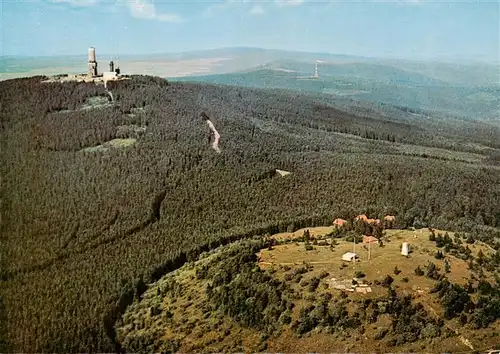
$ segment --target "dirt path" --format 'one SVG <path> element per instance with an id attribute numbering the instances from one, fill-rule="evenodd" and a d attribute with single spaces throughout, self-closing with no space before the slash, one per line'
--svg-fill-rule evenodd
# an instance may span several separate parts
<path id="1" fill-rule="evenodd" d="M 112 93 L 110 91 L 106 90 L 112 101 L 113 102 L 114 102 L 114 98 Z"/>
<path id="2" fill-rule="evenodd" d="M 220 134 L 217 131 L 214 125 L 210 120 L 206 120 L 207 123 L 214 135 L 214 141 L 212 144 L 212 148 L 218 153 L 222 152 L 218 146 L 220 138 Z"/>

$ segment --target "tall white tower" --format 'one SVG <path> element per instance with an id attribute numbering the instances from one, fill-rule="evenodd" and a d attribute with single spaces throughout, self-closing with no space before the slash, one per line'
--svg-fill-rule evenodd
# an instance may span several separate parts
<path id="1" fill-rule="evenodd" d="M 89 77 L 93 77 L 97 76 L 97 64 L 96 59 L 95 48 L 94 47 L 90 47 L 88 51 L 88 75 Z"/>
<path id="2" fill-rule="evenodd" d="M 401 252 L 402 255 L 407 256 L 409 255 L 410 251 L 410 247 L 408 242 L 403 242 Z"/>
<path id="3" fill-rule="evenodd" d="M 315 68 L 314 79 L 318 79 L 319 78 L 318 71 L 318 64 L 316 61 Z"/>

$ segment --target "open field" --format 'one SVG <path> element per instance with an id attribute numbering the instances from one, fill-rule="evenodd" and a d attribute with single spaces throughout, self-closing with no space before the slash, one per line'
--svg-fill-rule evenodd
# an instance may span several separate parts
<path id="1" fill-rule="evenodd" d="M 430 229 L 404 230 L 387 229 L 383 238 L 383 247 L 373 243 L 370 248 L 371 259 L 368 259 L 368 246 L 358 242 L 354 247 L 353 243 L 329 238 L 327 234 L 333 231 L 336 227 L 322 227 L 304 228 L 292 233 L 281 233 L 270 236 L 279 241 L 300 239 L 305 231 L 309 230 L 312 239 L 327 240 L 329 246 L 315 246 L 314 250 L 308 252 L 304 248 L 304 242 L 289 243 L 277 245 L 271 250 L 262 250 L 259 254 L 259 264 L 265 269 L 273 265 L 301 266 L 305 263 L 313 264 L 321 270 L 336 269 L 347 263 L 341 260 L 343 254 L 354 250 L 360 257 L 359 261 L 342 270 L 341 277 L 352 276 L 353 269 L 360 270 L 374 279 L 391 273 L 396 264 L 401 271 L 403 275 L 412 275 L 416 265 L 426 265 L 428 261 L 432 261 L 442 268 L 445 259 L 437 261 L 434 257 L 436 250 L 435 242 L 429 241 Z M 465 262 L 452 257 L 447 257 L 452 267 L 454 265 L 458 268 L 449 275 L 454 282 L 463 283 L 470 278 Z M 469 246 L 475 257 L 480 250 L 487 255 L 494 251 L 487 245 L 477 243 Z M 408 242 L 412 251 L 408 259 L 401 255 L 401 246 L 403 242 Z M 445 231 L 434 229 L 435 233 L 445 233 Z M 448 232 L 451 238 L 455 237 L 453 232 Z M 332 241 L 337 244 L 333 247 L 329 247 Z M 393 269 L 386 269 L 389 264 Z M 406 287 L 412 286 L 411 281 Z"/>
<path id="2" fill-rule="evenodd" d="M 444 269 L 444 263 L 445 259 L 450 263 L 451 271 L 448 275 L 449 280 L 464 285 L 474 272 L 468 270 L 467 263 L 452 256 L 448 256 L 440 260 L 435 259 L 436 247 L 435 242 L 429 241 L 430 229 L 406 230 L 398 230 L 388 229 L 383 239 L 383 247 L 373 243 L 370 248 L 371 259 L 368 259 L 368 246 L 358 242 L 355 247 L 352 242 L 327 238 L 326 234 L 334 229 L 333 227 L 318 227 L 314 228 L 306 228 L 293 233 L 282 233 L 271 236 L 280 241 L 300 238 L 305 230 L 309 230 L 311 238 L 326 239 L 329 245 L 324 246 L 313 246 L 314 250 L 306 251 L 303 242 L 295 242 L 276 245 L 272 250 L 264 249 L 258 254 L 259 266 L 263 269 L 273 268 L 280 269 L 284 266 L 292 267 L 300 267 L 307 263 L 315 268 L 311 276 L 317 275 L 324 271 L 339 279 L 349 279 L 354 277 L 356 271 L 361 271 L 367 276 L 363 279 L 372 280 L 382 280 L 388 273 L 400 280 L 397 285 L 399 289 L 417 295 L 421 289 L 427 291 L 432 287 L 433 281 L 424 277 L 416 276 L 414 271 L 417 266 L 425 267 L 430 262 L 435 263 L 440 269 Z M 474 257 L 480 250 L 487 255 L 493 251 L 487 245 L 479 244 L 469 245 Z M 350 263 L 342 260 L 342 254 L 354 251 L 359 255 L 359 261 Z M 404 241 L 410 244 L 411 252 L 408 258 L 401 255 L 401 246 Z M 393 275 L 393 271 L 396 266 L 402 272 L 397 276 Z M 402 282 L 401 278 L 408 278 L 409 282 Z M 441 230 L 435 230 L 436 234 L 446 232 Z M 453 232 L 448 232 L 451 237 L 455 236 Z M 332 239 L 335 245 L 331 247 Z M 374 294 L 380 295 L 375 290 Z"/>
<path id="3" fill-rule="evenodd" d="M 293 232 L 287 232 L 271 235 L 272 238 L 278 240 L 294 239 L 298 238 L 302 236 L 305 230 L 309 230 L 310 234 L 312 238 L 321 237 L 331 232 L 335 229 L 333 226 L 326 226 L 328 227 L 323 227 L 303 228 Z"/>

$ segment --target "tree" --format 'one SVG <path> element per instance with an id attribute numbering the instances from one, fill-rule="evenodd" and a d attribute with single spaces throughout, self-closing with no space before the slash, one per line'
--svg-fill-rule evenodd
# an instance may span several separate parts
<path id="1" fill-rule="evenodd" d="M 423 270 L 422 270 L 420 266 L 417 266 L 414 271 L 417 276 L 423 276 L 425 274 Z"/>
<path id="2" fill-rule="evenodd" d="M 441 248 L 442 246 L 443 248 L 445 244 L 442 236 L 439 232 L 438 234 L 435 241 L 436 241 L 436 247 Z"/>
<path id="3" fill-rule="evenodd" d="M 386 275 L 386 277 L 384 278 L 382 282 L 382 286 L 386 287 L 390 287 L 391 285 L 394 281 L 394 280 L 390 275 Z"/>
<path id="4" fill-rule="evenodd" d="M 444 263 L 444 267 L 445 273 L 450 273 L 451 269 L 450 265 L 447 259 L 446 261 L 445 259 Z"/>
<path id="5" fill-rule="evenodd" d="M 309 229 L 306 229 L 303 233 L 303 241 L 307 243 L 308 242 L 310 241 L 310 234 Z"/>
<path id="6" fill-rule="evenodd" d="M 461 314 L 462 312 L 470 302 L 470 297 L 464 289 L 456 284 L 452 284 L 443 292 L 442 299 L 443 306 L 445 311 L 444 312 L 445 317 L 449 319 L 453 318 Z"/>
<path id="7" fill-rule="evenodd" d="M 363 278 L 365 277 L 365 273 L 364 273 L 361 271 L 356 271 L 355 276 L 355 278 Z"/>
<path id="8" fill-rule="evenodd" d="M 433 279 L 437 280 L 439 277 L 438 269 L 436 265 L 434 263 L 430 262 L 429 263 L 427 266 L 426 276 L 432 279 Z"/>
<path id="9" fill-rule="evenodd" d="M 478 264 L 483 265 L 485 261 L 485 256 L 482 250 L 480 249 L 477 256 L 477 260 Z"/>
<path id="10" fill-rule="evenodd" d="M 452 244 L 453 242 L 450 237 L 448 233 L 449 232 L 445 232 L 444 238 L 443 239 L 443 243 L 444 241 L 445 245 Z"/>

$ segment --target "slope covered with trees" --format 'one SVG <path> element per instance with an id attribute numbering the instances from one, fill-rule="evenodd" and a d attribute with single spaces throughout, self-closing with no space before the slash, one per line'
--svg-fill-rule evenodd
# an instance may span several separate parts
<path id="1" fill-rule="evenodd" d="M 447 129 L 443 122 L 413 125 L 394 116 L 385 117 L 366 109 L 360 114 L 345 112 L 306 95 L 195 84 L 169 84 L 163 79 L 140 76 L 108 85 L 116 99 L 113 104 L 87 108 L 89 99 L 96 96 L 109 97 L 102 86 L 78 83 L 41 83 L 41 77 L 0 82 L 1 176 L 0 351 L 103 352 L 118 350 L 113 327 L 118 314 L 145 289 L 145 284 L 193 257 L 199 251 L 242 237 L 331 223 L 331 215 L 394 213 L 403 225 L 425 225 L 467 231 L 497 247 L 494 227 L 500 226 L 500 175 L 495 160 L 487 159 L 497 145 L 489 129 L 463 130 L 470 144 L 462 144 L 459 127 Z M 126 136 L 137 140 L 133 146 L 90 152 L 81 150 Z M 219 155 L 210 147 L 211 131 L 199 115 L 204 110 L 221 134 Z M 277 168 L 293 172 L 284 178 L 258 178 Z"/>
<path id="2" fill-rule="evenodd" d="M 445 116 L 477 121 L 486 120 L 493 124 L 497 122 L 500 106 L 500 88 L 497 83 L 490 79 L 498 69 L 492 70 L 490 74 L 483 73 L 478 76 L 485 80 L 479 85 L 472 77 L 469 82 L 455 83 L 451 80 L 441 80 L 432 75 L 427 75 L 412 70 L 402 70 L 396 66 L 365 63 L 319 64 L 319 79 L 314 80 L 310 79 L 315 70 L 314 59 L 308 62 L 292 61 L 280 61 L 245 71 L 217 74 L 176 78 L 179 81 L 198 82 L 244 86 L 255 88 L 278 88 L 318 94 L 323 93 L 336 98 L 349 97 L 357 100 L 368 101 L 373 104 L 396 105 L 412 111 L 422 112 L 433 117 Z M 471 73 L 471 69 L 459 68 L 455 74 L 454 78 L 465 77 Z"/>

